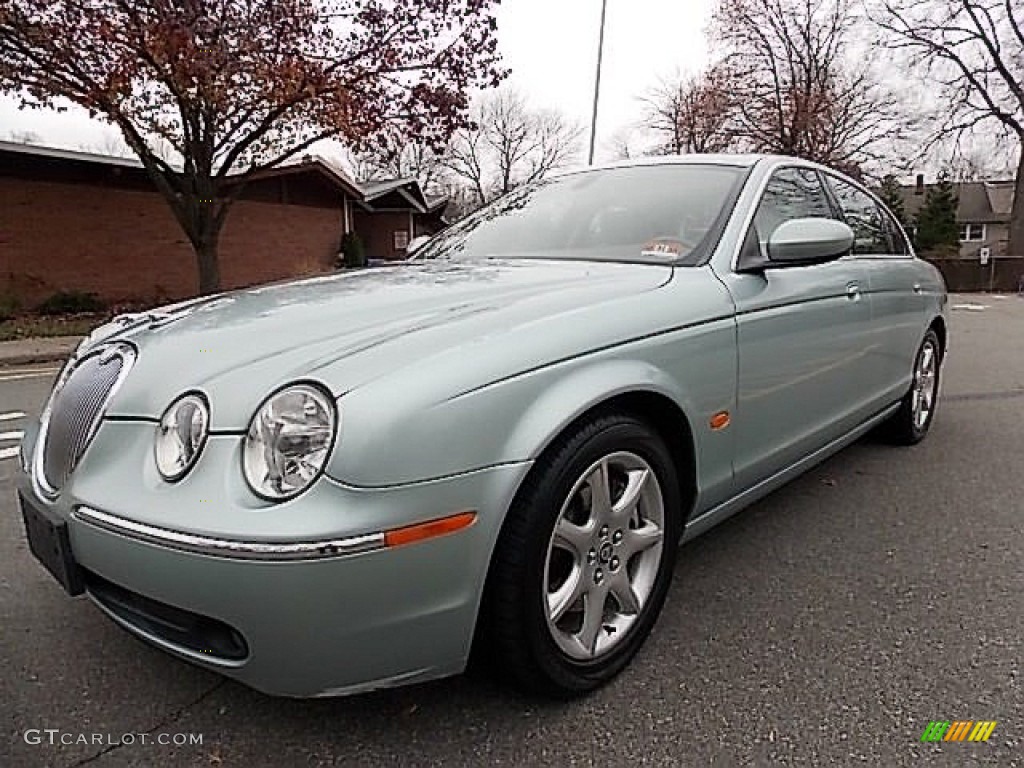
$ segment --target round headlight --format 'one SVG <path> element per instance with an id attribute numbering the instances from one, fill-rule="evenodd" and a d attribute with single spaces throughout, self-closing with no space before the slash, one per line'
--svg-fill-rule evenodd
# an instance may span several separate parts
<path id="1" fill-rule="evenodd" d="M 257 495 L 275 501 L 290 498 L 304 491 L 319 475 L 326 461 L 333 442 L 336 426 L 336 415 L 333 400 L 317 387 L 300 383 L 281 390 L 266 400 L 253 417 L 246 436 L 243 451 L 243 469 L 247 482 Z"/>
<path id="2" fill-rule="evenodd" d="M 209 425 L 209 411 L 205 399 L 197 394 L 187 394 L 174 402 L 165 412 L 160 421 L 155 442 L 155 456 L 158 470 L 163 478 L 171 483 L 180 480 L 191 468 L 198 457 L 207 438 Z"/>

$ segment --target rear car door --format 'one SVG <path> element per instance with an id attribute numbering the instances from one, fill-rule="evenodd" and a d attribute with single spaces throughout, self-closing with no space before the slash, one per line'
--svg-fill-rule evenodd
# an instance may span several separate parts
<path id="1" fill-rule="evenodd" d="M 730 272 L 722 277 L 733 297 L 737 314 L 738 375 L 734 470 L 738 488 L 747 488 L 778 472 L 848 431 L 864 416 L 858 405 L 870 332 L 870 306 L 862 294 L 867 277 L 858 259 L 845 258 L 823 264 L 769 269 L 753 273 Z M 836 214 L 820 174 L 808 167 L 783 167 L 775 170 L 767 183 L 748 232 L 745 248 L 764 248 L 775 229 L 787 220 L 810 217 L 834 218 Z"/>
<path id="2" fill-rule="evenodd" d="M 854 255 L 863 266 L 867 281 L 866 288 L 872 315 L 865 383 L 868 388 L 864 394 L 873 410 L 880 410 L 903 396 L 909 387 L 913 360 L 924 330 L 922 326 L 926 298 L 923 294 L 919 272 L 904 234 L 889 212 L 867 192 L 845 179 L 829 174 L 827 180 L 845 220 L 855 233 Z"/>

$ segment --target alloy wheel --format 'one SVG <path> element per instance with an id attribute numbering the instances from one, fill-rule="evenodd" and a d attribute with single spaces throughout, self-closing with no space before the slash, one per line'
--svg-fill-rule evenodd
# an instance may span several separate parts
<path id="1" fill-rule="evenodd" d="M 602 657 L 622 642 L 644 609 L 655 584 L 664 548 L 664 500 L 657 476 L 647 461 L 632 452 L 615 452 L 596 461 L 577 479 L 563 504 L 550 540 L 545 563 L 544 584 L 545 613 L 550 634 L 562 651 L 575 660 L 588 661 Z"/>
<path id="2" fill-rule="evenodd" d="M 927 423 L 935 403 L 937 384 L 937 351 L 933 342 L 929 338 L 922 347 L 915 368 L 911 402 L 913 423 L 916 429 L 923 429 Z"/>

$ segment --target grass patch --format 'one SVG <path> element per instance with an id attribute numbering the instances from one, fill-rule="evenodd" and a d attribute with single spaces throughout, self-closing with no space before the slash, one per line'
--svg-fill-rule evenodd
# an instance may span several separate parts
<path id="1" fill-rule="evenodd" d="M 67 336 L 80 336 L 85 335 L 108 318 L 108 313 L 90 313 L 84 314 L 57 316 L 23 315 L 0 322 L 0 341 L 6 341 L 42 337 Z"/>

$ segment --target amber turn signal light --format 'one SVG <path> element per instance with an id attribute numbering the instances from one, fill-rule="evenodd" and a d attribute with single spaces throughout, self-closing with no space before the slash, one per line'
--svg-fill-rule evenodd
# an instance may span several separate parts
<path id="1" fill-rule="evenodd" d="M 728 411 L 721 411 L 714 414 L 711 418 L 709 423 L 712 430 L 719 430 L 723 429 L 729 425 L 732 420 Z"/>
<path id="2" fill-rule="evenodd" d="M 395 529 L 385 532 L 385 544 L 389 547 L 395 547 L 445 535 L 464 529 L 472 525 L 476 517 L 476 512 L 468 511 L 435 520 Z"/>

